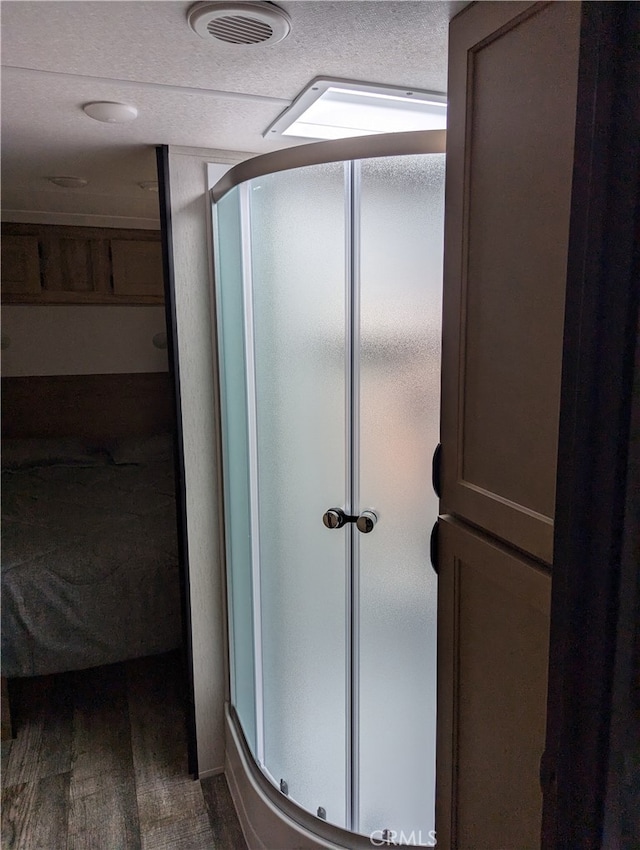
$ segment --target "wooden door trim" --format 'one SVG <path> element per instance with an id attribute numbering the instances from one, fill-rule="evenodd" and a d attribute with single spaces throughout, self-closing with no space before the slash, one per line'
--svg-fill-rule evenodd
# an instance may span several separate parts
<path id="1" fill-rule="evenodd" d="M 193 639 L 188 538 L 186 508 L 186 485 L 180 373 L 180 362 L 177 343 L 177 319 L 175 289 L 175 272 L 172 236 L 172 212 L 170 188 L 169 151 L 167 144 L 156 147 L 156 162 L 158 176 L 165 306 L 169 359 L 169 373 L 173 390 L 175 417 L 174 463 L 180 585 L 182 617 L 182 649 L 185 662 L 186 724 L 188 759 L 188 772 L 194 776 L 198 776 L 198 761 L 193 662 Z"/>

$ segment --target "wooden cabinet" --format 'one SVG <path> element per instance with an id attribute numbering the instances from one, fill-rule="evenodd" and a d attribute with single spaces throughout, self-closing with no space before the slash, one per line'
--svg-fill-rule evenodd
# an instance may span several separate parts
<path id="1" fill-rule="evenodd" d="M 551 579 L 545 568 L 447 516 L 439 521 L 440 551 L 438 585 L 438 699 L 436 820 L 438 845 L 446 850 L 495 850 L 502 847 L 535 850 L 540 846 L 542 798 L 539 782 L 539 767 L 545 740 L 547 664 Z"/>
<path id="2" fill-rule="evenodd" d="M 118 297 L 162 295 L 162 282 L 163 278 L 161 253 L 157 242 L 134 240 L 111 240 L 111 251 L 113 275 L 113 293 Z"/>
<path id="3" fill-rule="evenodd" d="M 109 240 L 92 238 L 80 234 L 74 237 L 45 231 L 41 237 L 42 251 L 42 264 L 43 298 L 65 297 L 72 299 L 80 294 L 109 296 L 111 286 L 109 264 Z"/>
<path id="4" fill-rule="evenodd" d="M 19 304 L 86 304 L 163 303 L 164 295 L 160 234 L 154 231 L 126 230 L 22 224 L 3 224 L 2 229 L 2 298 L 4 303 Z"/>
<path id="5" fill-rule="evenodd" d="M 538 774 L 545 741 L 551 574 L 566 282 L 574 148 L 581 13 L 581 3 L 482 2 L 469 5 L 450 24 L 443 317 L 441 438 L 442 442 L 441 515 L 439 522 L 437 821 L 438 846 L 446 850 L 538 849 L 540 845 L 542 800 Z"/>
<path id="6" fill-rule="evenodd" d="M 1 277 L 3 294 L 22 295 L 38 293 L 41 287 L 39 248 L 38 239 L 33 236 L 3 234 L 1 245 L 2 254 Z"/>
<path id="7" fill-rule="evenodd" d="M 459 516 L 548 563 L 552 563 L 553 528 L 563 329 L 576 104 L 581 3 L 475 3 L 452 20 L 450 31 L 444 287 L 442 429 L 444 490 L 442 512 Z"/>

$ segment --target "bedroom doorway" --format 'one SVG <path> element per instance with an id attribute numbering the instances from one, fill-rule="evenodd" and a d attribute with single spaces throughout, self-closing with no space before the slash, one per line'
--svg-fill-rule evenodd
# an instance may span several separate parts
<path id="1" fill-rule="evenodd" d="M 164 761 L 190 783 L 187 755 L 188 677 L 185 668 L 174 449 L 176 430 L 174 400 L 167 358 L 167 328 L 159 230 L 53 224 L 4 223 L 3 228 L 3 344 L 2 409 L 3 463 L 2 670 L 9 706 L 2 723 L 12 716 L 3 750 L 4 817 L 2 830 L 59 833 L 49 806 L 27 816 L 15 796 L 25 786 L 30 794 L 63 792 L 78 805 L 69 811 L 69 829 L 80 830 L 109 805 L 120 757 L 128 759 L 119 744 L 133 716 L 144 715 L 157 730 L 173 725 L 172 752 Z M 127 847 L 131 817 L 122 816 L 112 844 Z M 98 789 L 94 800 L 84 797 L 82 772 Z M 95 760 L 105 751 L 113 751 L 102 779 Z M 37 291 L 26 273 L 38 263 Z M 113 800 L 113 818 L 130 809 Z M 161 682 L 170 683 L 163 697 Z M 65 846 L 52 839 L 47 846 Z"/>
<path id="2" fill-rule="evenodd" d="M 173 444 L 176 425 L 167 355 L 167 329 L 159 231 L 46 224 L 3 223 L 3 398 L 2 419 L 4 486 L 3 519 L 3 674 L 10 677 L 42 675 L 110 663 L 177 648 L 182 643 Z M 28 275 L 34 262 L 38 288 Z"/>

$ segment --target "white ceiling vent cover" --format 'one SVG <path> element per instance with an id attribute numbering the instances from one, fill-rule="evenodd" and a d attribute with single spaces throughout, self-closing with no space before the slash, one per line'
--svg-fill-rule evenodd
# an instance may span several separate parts
<path id="1" fill-rule="evenodd" d="M 269 2 L 201 2 L 192 7 L 188 13 L 188 24 L 201 37 L 232 45 L 274 44 L 285 38 L 290 30 L 290 20 L 288 15 L 278 7 Z"/>

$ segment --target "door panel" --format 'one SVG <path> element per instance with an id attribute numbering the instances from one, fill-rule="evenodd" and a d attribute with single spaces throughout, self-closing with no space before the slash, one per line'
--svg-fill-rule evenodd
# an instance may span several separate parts
<path id="1" fill-rule="evenodd" d="M 462 517 L 547 563 L 551 563 L 564 308 L 577 81 L 580 14 L 580 3 L 489 3 L 474 4 L 451 23 L 447 172 L 442 427 L 444 486 L 442 511 Z"/>
<path id="2" fill-rule="evenodd" d="M 494 850 L 498 847 L 538 850 L 540 841 L 542 798 L 539 782 L 539 762 L 544 748 L 548 641 L 551 578 L 547 570 L 449 517 L 439 518 L 440 549 L 438 603 L 438 769 L 436 819 L 439 846 L 447 850 Z"/>
<path id="3" fill-rule="evenodd" d="M 366 835 L 383 828 L 426 836 L 434 829 L 436 673 L 436 576 L 429 563 L 429 535 L 438 513 L 438 501 L 430 486 L 430 458 L 439 438 L 439 400 L 444 184 L 444 154 L 366 160 L 356 166 L 361 168 L 360 249 L 360 345 L 356 354 L 360 365 L 359 442 L 360 489 L 359 510 L 373 508 L 379 519 L 371 534 L 357 534 L 359 549 L 359 740 L 360 832 Z"/>
<path id="4" fill-rule="evenodd" d="M 259 177 L 250 183 L 255 379 L 264 735 L 264 764 L 276 783 L 285 780 L 290 797 L 314 814 L 322 807 L 331 823 L 346 825 L 347 610 L 346 531 L 328 531 L 321 520 L 328 507 L 343 507 L 347 489 L 345 451 L 345 227 L 344 166 L 339 162 Z"/>

